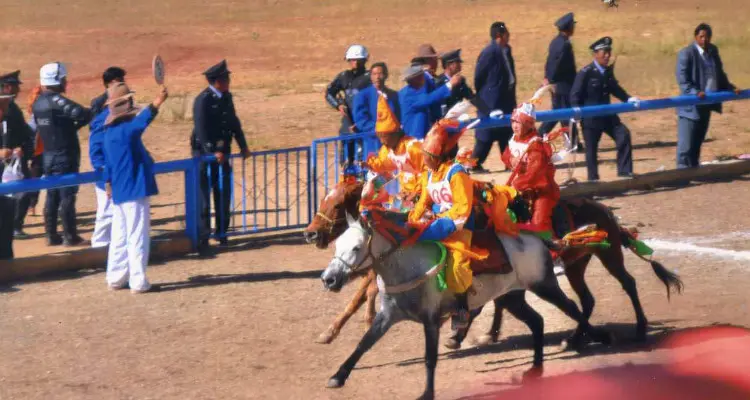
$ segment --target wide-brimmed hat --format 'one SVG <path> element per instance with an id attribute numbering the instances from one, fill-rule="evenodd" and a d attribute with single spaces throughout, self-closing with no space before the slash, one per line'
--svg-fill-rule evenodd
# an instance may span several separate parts
<path id="1" fill-rule="evenodd" d="M 417 65 L 410 65 L 403 70 L 402 74 L 402 78 L 405 82 L 419 75 L 420 74 L 424 74 L 424 70 L 421 66 Z"/>
<path id="2" fill-rule="evenodd" d="M 128 117 L 136 115 L 139 110 L 134 104 L 132 100 L 134 94 L 124 82 L 118 82 L 107 89 L 108 100 L 105 104 L 109 109 L 109 114 L 105 120 L 104 124 L 108 125 Z"/>
<path id="3" fill-rule="evenodd" d="M 428 59 L 438 58 L 439 55 L 431 44 L 421 44 L 418 49 L 416 56 L 412 60 L 412 62 L 421 61 Z"/>

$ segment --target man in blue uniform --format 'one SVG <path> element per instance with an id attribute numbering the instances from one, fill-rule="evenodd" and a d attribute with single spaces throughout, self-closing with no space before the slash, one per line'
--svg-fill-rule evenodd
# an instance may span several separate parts
<path id="1" fill-rule="evenodd" d="M 570 37 L 574 35 L 575 25 L 574 15 L 571 11 L 557 20 L 555 24 L 559 31 L 558 35 L 552 40 L 549 46 L 549 51 L 545 67 L 545 74 L 544 85 L 551 84 L 555 85 L 554 93 L 552 97 L 552 109 L 559 109 L 570 108 L 570 92 L 577 73 L 573 48 L 570 42 Z M 552 131 L 558 121 L 550 121 L 542 124 L 538 134 L 543 135 Z M 571 139 L 574 143 L 578 143 L 578 131 L 575 123 L 571 130 Z M 569 121 L 560 121 L 562 126 L 569 126 Z M 583 153 L 583 147 L 579 144 L 578 151 Z"/>
<path id="2" fill-rule="evenodd" d="M 350 68 L 338 74 L 326 89 L 326 102 L 341 114 L 341 125 L 339 135 L 346 135 L 358 132 L 354 122 L 353 111 L 353 100 L 357 93 L 370 85 L 370 78 L 366 66 L 369 54 L 366 48 L 361 45 L 351 45 L 345 53 L 345 59 L 349 64 Z M 345 146 L 342 142 L 340 162 L 354 163 L 357 148 L 361 148 L 361 144 L 350 140 Z"/>
<path id="3" fill-rule="evenodd" d="M 735 86 L 730 82 L 723 68 L 723 64 L 717 47 L 711 43 L 712 35 L 712 29 L 708 24 L 702 23 L 695 28 L 694 35 L 695 41 L 680 51 L 677 62 L 676 77 L 682 95 L 694 95 L 700 98 L 704 97 L 706 93 L 727 90 L 736 90 Z M 708 130 L 711 112 L 722 113 L 722 103 L 684 106 L 677 108 L 678 122 L 677 168 L 694 168 L 700 166 L 700 150 Z"/>
<path id="4" fill-rule="evenodd" d="M 419 66 L 424 70 L 425 82 L 425 89 L 427 93 L 429 93 L 440 87 L 439 78 L 437 75 L 438 59 L 438 54 L 433 46 L 428 43 L 426 43 L 419 46 L 417 50 L 417 54 L 411 61 L 411 65 Z M 441 118 L 441 104 L 434 104 L 429 107 L 428 122 L 429 126 L 431 126 Z"/>
<path id="5" fill-rule="evenodd" d="M 44 146 L 43 161 L 43 173 L 48 176 L 80 172 L 80 145 L 78 137 L 78 130 L 87 125 L 92 117 L 90 110 L 63 96 L 67 87 L 67 71 L 60 62 L 45 64 L 40 71 L 40 80 L 42 91 L 32 107 L 35 122 Z M 83 240 L 77 233 L 75 204 L 78 186 L 47 190 L 45 208 L 45 228 L 49 245 L 61 245 L 72 246 L 80 244 Z M 63 231 L 62 239 L 57 232 L 58 210 L 62 221 Z"/>
<path id="6" fill-rule="evenodd" d="M 110 192 L 113 204 L 112 238 L 108 252 L 106 280 L 109 288 L 113 290 L 123 289 L 128 285 L 132 293 L 142 293 L 154 290 L 146 277 L 146 268 L 148 264 L 150 247 L 150 196 L 158 194 L 154 170 L 154 162 L 143 143 L 142 135 L 158 113 L 158 109 L 168 96 L 166 88 L 162 87 L 155 100 L 143 110 L 139 110 L 133 105 L 132 93 L 125 83 L 116 83 L 108 88 L 107 115 L 103 123 L 103 149 L 106 167 L 109 172 Z"/>
<path id="7" fill-rule="evenodd" d="M 232 177 L 232 169 L 229 161 L 232 139 L 236 140 L 244 158 L 248 157 L 250 153 L 240 121 L 236 114 L 230 87 L 230 73 L 224 60 L 204 72 L 209 86 L 198 95 L 194 104 L 194 128 L 191 141 L 194 156 L 214 155 L 218 161 L 202 164 L 201 172 L 202 211 L 201 215 L 202 227 L 200 249 L 206 251 L 210 232 L 210 188 L 213 187 L 213 196 L 215 212 L 215 233 L 222 247 L 228 243 L 226 233 L 229 226 Z"/>
<path id="8" fill-rule="evenodd" d="M 444 72 L 437 80 L 437 86 L 445 85 L 454 76 L 462 72 L 461 48 L 444 53 L 440 57 Z M 456 104 L 466 99 L 473 99 L 475 95 L 464 79 L 458 86 L 453 89 L 451 95 L 441 103 L 441 118 Z"/>
<path id="9" fill-rule="evenodd" d="M 401 110 L 401 115 L 400 119 L 404 132 L 409 136 L 419 139 L 423 139 L 431 127 L 429 123 L 430 117 L 430 109 L 435 106 L 439 106 L 442 102 L 450 96 L 452 88 L 457 86 L 463 81 L 463 77 L 459 74 L 455 75 L 445 84 L 438 87 L 431 92 L 427 91 L 425 74 L 420 66 L 416 65 L 411 65 L 405 69 L 402 75 L 407 85 L 399 91 L 399 102 Z"/>
<path id="10" fill-rule="evenodd" d="M 491 42 L 479 55 L 475 69 L 474 84 L 477 95 L 486 105 L 488 110 L 501 110 L 505 115 L 510 115 L 516 107 L 516 75 L 514 61 L 509 44 L 510 36 L 509 30 L 504 22 L 494 22 L 490 29 Z M 477 159 L 477 165 L 471 171 L 475 173 L 487 172 L 482 165 L 489 154 L 493 143 L 497 141 L 501 156 L 513 134 L 511 127 L 499 127 L 501 128 L 481 129 L 476 129 L 476 141 L 472 157 Z M 479 116 L 484 118 L 489 115 L 480 111 Z"/>
<path id="11" fill-rule="evenodd" d="M 579 107 L 610 104 L 610 94 L 625 102 L 638 103 L 638 99 L 629 95 L 620 85 L 616 79 L 612 69 L 609 65 L 611 55 L 612 41 L 611 37 L 604 37 L 594 42 L 590 47 L 594 56 L 593 62 L 582 68 L 576 76 L 571 92 L 570 100 L 573 106 Z M 605 133 L 615 141 L 617 150 L 617 174 L 621 177 L 633 177 L 631 137 L 630 132 L 617 115 L 609 115 L 597 117 L 583 118 L 581 122 L 586 146 L 586 152 L 588 180 L 595 181 L 599 179 L 598 168 L 598 146 L 602 133 Z"/>

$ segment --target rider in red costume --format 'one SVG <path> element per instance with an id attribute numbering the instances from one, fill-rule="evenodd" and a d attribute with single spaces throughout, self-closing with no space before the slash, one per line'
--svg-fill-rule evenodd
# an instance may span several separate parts
<path id="1" fill-rule="evenodd" d="M 521 229 L 535 232 L 545 238 L 553 237 L 552 220 L 552 212 L 560 197 L 560 189 L 554 179 L 555 167 L 551 159 L 553 152 L 552 146 L 539 136 L 535 126 L 536 116 L 533 104 L 524 103 L 512 112 L 511 121 L 514 134 L 502 156 L 504 164 L 511 166 L 513 172 L 507 184 L 517 189 L 531 205 L 532 219 L 529 223 L 518 224 Z"/>

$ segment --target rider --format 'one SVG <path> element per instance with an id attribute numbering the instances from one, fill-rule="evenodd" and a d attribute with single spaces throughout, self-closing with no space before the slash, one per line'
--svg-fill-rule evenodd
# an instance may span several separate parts
<path id="1" fill-rule="evenodd" d="M 371 155 L 366 162 L 368 168 L 378 174 L 390 176 L 397 175 L 400 189 L 400 196 L 404 206 L 408 207 L 414 202 L 416 197 L 421 193 L 420 180 L 424 166 L 422 151 L 422 143 L 418 140 L 406 135 L 401 129 L 390 132 L 377 132 L 378 139 L 383 143 L 377 155 Z"/>
<path id="2" fill-rule="evenodd" d="M 432 219 L 428 219 L 429 225 L 418 240 L 427 240 L 442 241 L 448 248 L 448 263 L 446 271 L 446 280 L 449 288 L 454 291 L 458 305 L 458 309 L 453 321 L 454 329 L 462 329 L 468 326 L 469 316 L 468 298 L 467 293 L 472 285 L 472 273 L 467 252 L 470 248 L 474 223 L 473 207 L 474 195 L 472 180 L 462 165 L 454 162 L 451 153 L 465 129 L 459 129 L 459 121 L 444 119 L 437 122 L 425 137 L 422 149 L 426 171 L 422 176 L 421 195 L 415 207 L 409 214 L 409 222 L 420 223 L 431 205 L 439 206 L 439 211 Z"/>
<path id="3" fill-rule="evenodd" d="M 509 143 L 503 155 L 504 164 L 512 166 L 513 171 L 508 183 L 522 194 L 525 199 L 531 204 L 532 218 L 529 223 L 519 224 L 521 229 L 534 232 L 543 237 L 548 239 L 553 236 L 552 221 L 552 212 L 560 197 L 560 189 L 554 179 L 555 167 L 551 160 L 553 150 L 550 144 L 538 136 L 535 125 L 536 115 L 533 104 L 524 103 L 512 112 L 511 121 L 514 134 Z"/>

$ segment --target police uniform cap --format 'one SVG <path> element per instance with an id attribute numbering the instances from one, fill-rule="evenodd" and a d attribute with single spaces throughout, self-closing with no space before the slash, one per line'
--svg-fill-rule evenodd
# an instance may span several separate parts
<path id="1" fill-rule="evenodd" d="M 599 39 L 590 45 L 590 49 L 594 52 L 601 50 L 611 50 L 613 41 L 611 37 L 606 36 Z"/>
<path id="2" fill-rule="evenodd" d="M 562 31 L 566 31 L 572 29 L 576 22 L 574 19 L 574 12 L 569 12 L 558 19 L 554 24 L 558 29 Z"/>
<path id="3" fill-rule="evenodd" d="M 20 70 L 16 70 L 16 71 L 3 75 L 0 76 L 0 84 L 13 84 L 17 85 L 22 83 L 22 82 L 19 77 L 20 75 Z"/>
<path id="4" fill-rule="evenodd" d="M 207 79 L 212 80 L 218 79 L 218 78 L 229 75 L 232 72 L 228 70 L 226 60 L 222 60 L 222 61 L 215 65 L 209 68 L 203 73 Z"/>
<path id="5" fill-rule="evenodd" d="M 443 65 L 445 65 L 452 62 L 464 62 L 461 58 L 461 49 L 455 49 L 457 50 L 452 50 L 444 53 L 440 56 L 441 62 L 442 60 Z"/>

